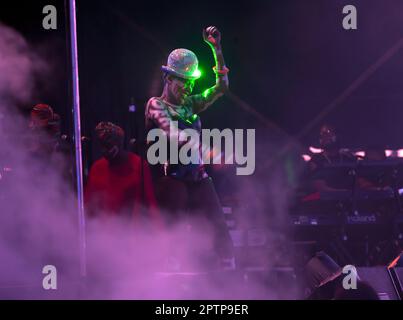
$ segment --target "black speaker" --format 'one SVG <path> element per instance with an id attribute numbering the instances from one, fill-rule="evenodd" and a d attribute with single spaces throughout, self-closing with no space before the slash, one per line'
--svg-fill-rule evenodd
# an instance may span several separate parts
<path id="1" fill-rule="evenodd" d="M 395 285 L 398 292 L 400 296 L 400 300 L 403 300 L 403 267 L 397 267 L 399 268 L 394 268 L 393 271 L 394 272 L 396 276 L 396 280 Z"/>
<path id="2" fill-rule="evenodd" d="M 393 283 L 398 296 L 399 296 L 400 300 L 403 300 L 403 252 L 401 252 L 388 266 L 388 271 Z"/>
<path id="3" fill-rule="evenodd" d="M 328 300 L 332 299 L 341 300 L 402 300 L 403 268 L 393 265 L 394 266 L 366 267 L 356 267 L 356 271 L 358 276 L 357 289 L 344 289 L 343 279 L 347 275 L 342 272 L 343 268 L 336 263 L 333 259 L 324 252 L 318 252 L 307 264 L 304 271 L 305 277 L 304 286 L 305 298 L 313 300 Z"/>
<path id="4" fill-rule="evenodd" d="M 401 300 L 399 295 L 389 269 L 386 267 L 358 267 L 357 272 L 360 280 L 364 281 L 371 285 L 375 290 L 381 300 Z"/>
<path id="5" fill-rule="evenodd" d="M 403 300 L 403 267 L 397 267 L 389 269 L 390 274 L 394 283 L 395 288 L 399 296 L 400 300 Z"/>

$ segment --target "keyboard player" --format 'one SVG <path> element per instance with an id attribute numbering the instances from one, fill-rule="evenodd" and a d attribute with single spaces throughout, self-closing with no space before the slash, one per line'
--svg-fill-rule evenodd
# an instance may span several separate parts
<path id="1" fill-rule="evenodd" d="M 327 124 L 321 126 L 319 134 L 319 142 L 322 152 L 313 154 L 310 161 L 308 163 L 308 188 L 313 192 L 304 200 L 312 200 L 319 199 L 321 193 L 327 192 L 331 193 L 344 192 L 351 190 L 353 182 L 350 172 L 357 162 L 357 157 L 352 153 L 347 150 L 340 148 L 340 144 L 334 127 Z"/>

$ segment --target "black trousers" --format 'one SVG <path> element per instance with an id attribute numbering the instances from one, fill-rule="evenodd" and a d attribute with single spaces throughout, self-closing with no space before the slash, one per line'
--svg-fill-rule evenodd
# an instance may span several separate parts
<path id="1" fill-rule="evenodd" d="M 197 182 L 191 181 L 183 181 L 167 176 L 158 179 L 156 189 L 157 199 L 162 210 L 166 221 L 169 225 L 190 217 L 189 221 L 197 221 L 198 216 L 203 218 L 212 226 L 214 237 L 214 246 L 217 253 L 221 258 L 228 258 L 233 257 L 233 245 L 224 217 L 223 211 L 211 178 L 207 178 Z"/>

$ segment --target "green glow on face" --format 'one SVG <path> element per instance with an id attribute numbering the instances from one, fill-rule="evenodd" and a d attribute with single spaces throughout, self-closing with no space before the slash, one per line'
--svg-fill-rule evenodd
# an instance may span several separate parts
<path id="1" fill-rule="evenodd" d="M 195 77 L 200 77 L 202 73 L 201 72 L 199 69 L 197 69 L 193 72 L 192 76 Z"/>

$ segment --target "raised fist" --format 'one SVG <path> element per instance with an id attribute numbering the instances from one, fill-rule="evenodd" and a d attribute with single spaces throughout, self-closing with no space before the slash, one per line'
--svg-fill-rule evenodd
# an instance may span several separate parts
<path id="1" fill-rule="evenodd" d="M 219 30 L 215 27 L 213 26 L 212 26 L 205 28 L 203 31 L 203 37 L 204 41 L 215 48 L 219 47 L 221 42 L 221 34 Z"/>

